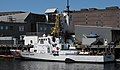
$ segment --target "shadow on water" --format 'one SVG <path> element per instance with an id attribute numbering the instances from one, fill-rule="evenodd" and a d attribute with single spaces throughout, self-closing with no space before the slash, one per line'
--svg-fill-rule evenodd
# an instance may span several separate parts
<path id="1" fill-rule="evenodd" d="M 72 63 L 68 64 L 61 62 L 48 62 L 34 61 L 20 61 L 16 60 L 10 61 L 6 61 L 0 60 L 0 70 L 120 70 L 120 63 L 114 63 L 100 64 L 94 64 L 80 63 Z"/>

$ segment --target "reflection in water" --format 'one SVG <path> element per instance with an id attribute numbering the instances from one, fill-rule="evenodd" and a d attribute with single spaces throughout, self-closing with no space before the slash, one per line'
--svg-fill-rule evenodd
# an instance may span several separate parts
<path id="1" fill-rule="evenodd" d="M 16 61 L 0 61 L 0 70 L 120 70 L 120 64 L 119 63 L 115 64 L 116 63 L 101 64 L 94 64 L 80 63 L 71 63 L 67 64 L 63 62 L 48 62 L 34 61 L 18 61 L 14 60 Z"/>

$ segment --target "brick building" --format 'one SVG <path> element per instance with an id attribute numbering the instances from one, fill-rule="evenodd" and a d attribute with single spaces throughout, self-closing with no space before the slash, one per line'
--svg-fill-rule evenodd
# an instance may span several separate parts
<path id="1" fill-rule="evenodd" d="M 75 25 L 85 25 L 96 26 L 100 26 L 115 27 L 120 27 L 120 11 L 119 7 L 115 7 L 117 6 L 113 7 L 106 7 L 106 9 L 102 9 L 92 8 L 86 9 L 82 9 L 79 11 L 72 11 L 70 14 L 71 19 L 70 22 L 71 23 Z"/>

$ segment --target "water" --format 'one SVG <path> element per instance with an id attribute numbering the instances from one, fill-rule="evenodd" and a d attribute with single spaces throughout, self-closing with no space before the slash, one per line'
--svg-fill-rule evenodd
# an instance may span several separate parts
<path id="1" fill-rule="evenodd" d="M 67 64 L 63 62 L 48 62 L 34 61 L 23 61 L 17 60 L 9 61 L 1 60 L 0 63 L 0 70 L 120 70 L 120 63 L 114 63 L 100 64 L 91 64 L 89 63 L 90 64 L 86 63 L 71 63 Z"/>

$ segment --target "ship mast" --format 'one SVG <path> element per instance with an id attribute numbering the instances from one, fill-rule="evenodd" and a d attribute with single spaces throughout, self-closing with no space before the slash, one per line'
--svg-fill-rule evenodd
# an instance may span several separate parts
<path id="1" fill-rule="evenodd" d="M 69 0 L 67 0 L 67 4 L 66 9 L 67 7 L 68 17 L 69 15 L 70 8 L 69 4 Z"/>
<path id="2" fill-rule="evenodd" d="M 68 21 L 67 23 L 69 26 L 70 22 L 69 16 L 70 14 L 70 9 L 69 0 L 67 0 L 67 7 L 66 5 L 67 11 Z"/>

